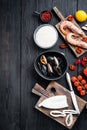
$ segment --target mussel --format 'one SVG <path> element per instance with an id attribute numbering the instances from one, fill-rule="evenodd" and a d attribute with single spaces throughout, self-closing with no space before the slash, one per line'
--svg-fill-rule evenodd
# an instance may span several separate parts
<path id="1" fill-rule="evenodd" d="M 47 75 L 47 66 L 42 64 L 39 62 L 38 61 L 38 66 L 40 71 L 45 75 Z"/>
<path id="2" fill-rule="evenodd" d="M 47 64 L 47 60 L 45 56 L 46 55 L 42 55 L 40 58 L 40 62 L 45 65 Z"/>
<path id="3" fill-rule="evenodd" d="M 55 73 L 59 75 L 59 76 L 62 75 L 62 72 L 60 67 L 56 66 L 52 67 L 54 68 Z"/>
<path id="4" fill-rule="evenodd" d="M 62 75 L 61 66 L 60 60 L 55 56 L 49 56 L 41 55 L 40 60 L 38 63 L 39 71 L 40 69 L 41 73 L 44 73 L 42 74 L 50 76 L 54 76 L 58 75 L 58 76 Z"/>
<path id="5" fill-rule="evenodd" d="M 54 58 L 52 56 L 48 56 L 47 58 L 47 62 L 51 64 L 53 64 L 53 62 Z"/>
<path id="6" fill-rule="evenodd" d="M 48 75 L 52 75 L 53 74 L 53 70 L 52 66 L 48 63 L 47 64 Z"/>
<path id="7" fill-rule="evenodd" d="M 55 55 L 53 58 L 54 67 L 55 66 L 59 67 L 59 63 L 60 65 L 59 61 Z"/>

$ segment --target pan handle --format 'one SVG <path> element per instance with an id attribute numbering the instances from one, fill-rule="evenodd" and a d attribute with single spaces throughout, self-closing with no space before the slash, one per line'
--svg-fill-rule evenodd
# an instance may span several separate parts
<path id="1" fill-rule="evenodd" d="M 53 7 L 54 12 L 55 12 L 60 19 L 64 21 L 66 19 L 64 17 L 58 9 L 57 7 Z"/>

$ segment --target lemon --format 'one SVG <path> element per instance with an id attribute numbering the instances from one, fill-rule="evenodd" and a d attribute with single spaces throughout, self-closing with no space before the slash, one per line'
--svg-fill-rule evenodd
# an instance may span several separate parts
<path id="1" fill-rule="evenodd" d="M 80 22 L 82 22 L 86 21 L 87 17 L 87 16 L 86 12 L 82 10 L 78 10 L 77 12 L 76 10 L 75 16 L 76 20 Z"/>

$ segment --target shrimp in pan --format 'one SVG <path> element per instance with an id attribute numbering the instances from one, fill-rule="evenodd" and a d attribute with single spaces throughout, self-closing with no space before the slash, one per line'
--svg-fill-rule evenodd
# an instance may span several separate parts
<path id="1" fill-rule="evenodd" d="M 78 39 L 75 38 L 76 36 L 74 33 L 69 33 L 66 35 L 66 39 L 68 42 L 69 43 L 74 46 L 77 46 L 82 48 L 87 49 L 87 42 L 82 41 L 80 37 L 79 39 L 77 38 Z M 78 37 L 79 36 L 77 36 L 77 37 Z"/>
<path id="2" fill-rule="evenodd" d="M 68 31 L 67 33 L 66 29 L 67 28 L 71 31 L 78 34 L 83 36 L 84 34 L 81 29 L 80 29 L 71 22 L 66 20 L 61 22 L 59 27 L 61 32 L 65 35 L 67 35 Z"/>

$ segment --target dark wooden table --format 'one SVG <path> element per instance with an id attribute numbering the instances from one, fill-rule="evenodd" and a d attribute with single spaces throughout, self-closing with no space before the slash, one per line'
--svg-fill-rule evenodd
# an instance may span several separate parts
<path id="1" fill-rule="evenodd" d="M 43 23 L 39 20 L 39 18 L 33 15 L 33 11 L 37 10 L 40 11 L 47 9 L 51 10 L 56 5 L 65 17 L 70 14 L 74 15 L 75 11 L 78 9 L 82 9 L 86 11 L 87 11 L 87 0 L 0 0 L 0 130 L 56 130 L 60 129 L 63 130 L 67 129 L 65 128 L 61 125 L 50 119 L 35 109 L 34 106 L 36 103 L 38 99 L 38 97 L 32 94 L 31 91 L 34 86 L 35 83 L 37 82 L 45 87 L 47 86 L 49 82 L 43 79 L 36 74 L 33 64 L 36 57 L 39 53 L 44 51 L 44 50 L 36 46 L 33 40 L 33 33 L 37 26 Z M 59 33 L 59 38 L 57 44 L 49 50 L 53 50 L 60 51 L 64 52 L 66 56 L 69 63 L 69 64 L 74 62 L 77 59 L 68 46 L 67 47 L 66 49 L 62 50 L 59 48 L 59 44 L 63 42 L 64 44 L 64 40 Z M 85 109 L 84 109 L 73 128 L 73 130 L 83 130 L 87 129 L 87 110 Z M 72 71 L 68 70 L 68 72 L 72 75 L 76 75 L 83 69 L 79 64 L 76 70 L 77 71 Z M 61 83 L 64 87 L 68 88 L 66 81 L 65 76 L 61 78 L 63 79 L 58 80 L 57 82 Z M 54 13 L 53 16 L 52 20 L 50 24 L 54 25 L 60 21 Z M 86 23 L 79 23 L 80 27 L 81 26 Z M 85 96 L 84 99 L 87 100 L 87 96 Z M 87 56 L 87 52 L 83 55 Z"/>

